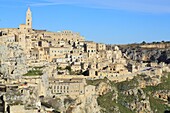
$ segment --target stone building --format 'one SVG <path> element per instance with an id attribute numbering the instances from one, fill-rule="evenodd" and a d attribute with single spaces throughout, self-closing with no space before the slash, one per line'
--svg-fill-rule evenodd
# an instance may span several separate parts
<path id="1" fill-rule="evenodd" d="M 90 53 L 96 53 L 96 43 L 91 41 L 86 41 L 85 44 L 85 52 Z"/>
<path id="2" fill-rule="evenodd" d="M 106 50 L 106 45 L 102 43 L 97 43 L 96 47 L 97 49 L 97 51 Z"/>
<path id="3" fill-rule="evenodd" d="M 60 78 L 56 79 L 51 78 L 49 81 L 50 87 L 50 91 L 52 95 L 62 94 L 63 95 L 81 95 L 85 93 L 84 89 L 85 87 L 85 83 L 84 79 L 78 78 L 66 79 L 68 78 L 58 79 Z"/>

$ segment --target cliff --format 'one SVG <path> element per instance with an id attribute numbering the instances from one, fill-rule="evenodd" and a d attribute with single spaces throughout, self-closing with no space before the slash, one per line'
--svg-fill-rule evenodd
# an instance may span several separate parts
<path id="1" fill-rule="evenodd" d="M 137 61 L 152 62 L 156 62 L 161 63 L 159 62 L 164 62 L 168 64 L 170 63 L 170 43 L 161 43 L 159 44 L 135 44 L 123 45 L 119 45 L 119 46 L 122 51 L 128 58 L 129 59 Z"/>

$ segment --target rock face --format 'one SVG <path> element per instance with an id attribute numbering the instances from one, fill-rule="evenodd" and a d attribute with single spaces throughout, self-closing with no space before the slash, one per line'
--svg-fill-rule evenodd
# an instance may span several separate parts
<path id="1" fill-rule="evenodd" d="M 155 91 L 153 95 L 153 96 L 162 100 L 168 103 L 170 102 L 170 91 L 168 90 L 157 90 L 159 91 Z"/>
<path id="2" fill-rule="evenodd" d="M 101 96 L 102 95 L 103 95 L 112 90 L 111 86 L 109 84 L 102 82 L 97 86 L 96 91 L 97 91 L 97 95 Z"/>
<path id="3" fill-rule="evenodd" d="M 128 108 L 134 111 L 139 112 L 143 111 L 144 112 L 148 112 L 146 113 L 150 112 L 151 113 L 152 111 L 150 106 L 149 97 L 147 97 L 143 90 L 139 88 L 133 88 L 135 89 L 131 89 L 127 91 L 124 91 L 123 93 L 128 96 L 135 96 L 132 98 L 137 98 L 135 99 L 131 102 L 130 101 L 127 105 Z"/>
<path id="4" fill-rule="evenodd" d="M 83 96 L 76 99 L 77 101 L 75 105 L 73 107 L 72 111 L 69 113 L 91 113 L 89 112 L 96 113 L 100 113 L 100 107 L 98 105 L 97 101 L 97 97 L 94 95 L 90 95 L 88 96 Z"/>
<path id="5" fill-rule="evenodd" d="M 17 45 L 11 44 L 7 46 L 1 45 L 0 48 L 0 55 L 1 63 L 0 70 L 3 74 L 4 75 L 3 77 L 12 79 L 16 79 L 21 77 L 21 75 L 25 74 L 27 72 L 26 61 L 26 56 L 25 56 L 23 51 L 21 47 Z M 9 56 L 13 56 L 14 57 L 9 57 Z"/>
<path id="6" fill-rule="evenodd" d="M 161 62 L 170 63 L 170 49 L 168 48 L 141 48 L 140 45 L 136 45 L 132 46 L 130 45 L 128 46 L 120 46 L 120 48 L 122 51 L 122 52 L 126 54 L 128 58 L 133 60 L 140 61 L 146 61 L 157 62 Z"/>
<path id="7" fill-rule="evenodd" d="M 101 108 L 98 104 L 97 99 L 98 97 L 104 95 L 109 92 L 112 91 L 112 87 L 109 85 L 109 81 L 107 81 L 108 83 L 103 82 L 99 83 L 96 87 L 95 93 L 91 92 L 90 92 L 87 94 L 80 96 L 77 98 L 76 99 L 74 105 L 70 106 L 73 108 L 71 110 L 70 107 L 67 109 L 70 110 L 68 113 L 99 113 L 101 112 Z M 93 85 L 92 87 L 94 87 Z M 90 87 L 89 88 L 90 90 Z"/>

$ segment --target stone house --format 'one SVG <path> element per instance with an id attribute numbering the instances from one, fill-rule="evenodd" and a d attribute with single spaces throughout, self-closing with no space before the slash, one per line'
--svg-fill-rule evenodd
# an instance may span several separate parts
<path id="1" fill-rule="evenodd" d="M 84 79 L 78 78 L 73 78 L 69 79 L 65 78 L 64 80 L 64 78 L 58 79 L 60 78 L 56 79 L 51 78 L 49 81 L 50 87 L 51 88 L 49 88 L 52 95 L 62 94 L 63 95 L 81 95 L 85 93 L 85 84 Z"/>
<path id="2" fill-rule="evenodd" d="M 97 51 L 106 50 L 106 45 L 102 43 L 97 43 L 96 47 Z"/>

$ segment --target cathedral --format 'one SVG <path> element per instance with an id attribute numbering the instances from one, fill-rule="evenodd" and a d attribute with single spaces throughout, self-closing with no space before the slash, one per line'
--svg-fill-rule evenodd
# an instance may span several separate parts
<path id="1" fill-rule="evenodd" d="M 32 14 L 30 9 L 29 7 L 26 13 L 26 23 L 24 24 L 20 24 L 20 26 L 19 27 L 21 32 L 26 31 L 30 32 L 31 29 L 32 31 Z"/>

